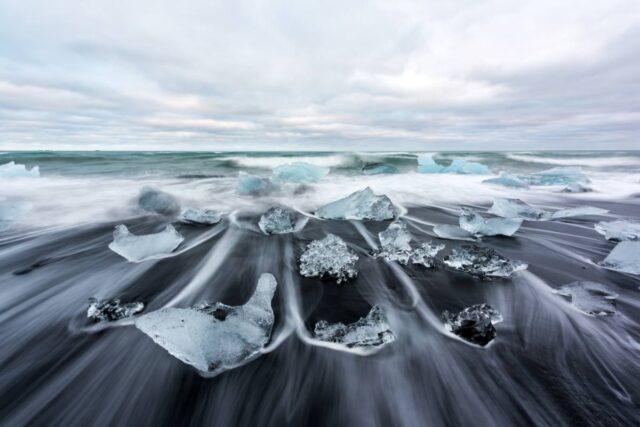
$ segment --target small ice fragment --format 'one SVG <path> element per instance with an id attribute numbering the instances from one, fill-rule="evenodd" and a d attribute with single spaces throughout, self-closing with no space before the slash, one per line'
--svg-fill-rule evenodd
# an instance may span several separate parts
<path id="1" fill-rule="evenodd" d="M 262 215 L 258 223 L 259 227 L 264 234 L 281 234 L 294 232 L 295 224 L 292 214 L 289 210 L 282 207 L 276 206 L 277 207 L 272 207 Z"/>
<path id="2" fill-rule="evenodd" d="M 440 238 L 452 240 L 471 241 L 476 241 L 477 239 L 475 235 L 463 229 L 458 226 L 452 225 L 437 225 L 433 227 L 433 232 Z"/>
<path id="3" fill-rule="evenodd" d="M 523 177 L 521 178 L 531 185 L 545 186 L 568 185 L 576 183 L 588 183 L 589 179 L 582 172 L 581 167 L 558 167 L 538 172 Z"/>
<path id="4" fill-rule="evenodd" d="M 304 183 L 307 182 L 317 182 L 329 173 L 329 168 L 317 166 L 312 164 L 301 162 L 295 162 L 278 166 L 273 171 L 273 177 L 275 181 L 282 182 Z"/>
<path id="5" fill-rule="evenodd" d="M 437 163 L 433 160 L 433 154 L 428 153 L 418 155 L 418 167 L 417 171 L 420 173 L 440 173 L 444 170 L 444 166 Z"/>
<path id="6" fill-rule="evenodd" d="M 604 214 L 608 212 L 608 210 L 589 206 L 585 206 L 583 207 L 578 207 L 558 210 L 550 215 L 550 220 L 572 217 L 585 216 L 596 215 L 600 215 Z"/>
<path id="7" fill-rule="evenodd" d="M 114 252 L 131 262 L 139 262 L 156 257 L 156 256 L 169 254 L 180 245 L 184 239 L 175 229 L 172 225 L 167 225 L 165 229 L 159 233 L 144 235 L 135 235 L 129 232 L 125 225 L 117 225 L 113 234 L 113 242 L 109 244 L 109 248 Z"/>
<path id="8" fill-rule="evenodd" d="M 264 195 L 270 193 L 276 188 L 270 179 L 250 174 L 240 171 L 238 177 L 236 192 L 242 195 Z"/>
<path id="9" fill-rule="evenodd" d="M 511 236 L 519 229 L 522 223 L 522 219 L 504 218 L 491 218 L 487 219 L 482 217 L 475 210 L 468 208 L 462 208 L 459 220 L 460 228 L 461 228 L 473 234 L 485 236 L 497 236 L 495 235 Z"/>
<path id="10" fill-rule="evenodd" d="M 378 305 L 374 305 L 366 317 L 346 325 L 342 323 L 329 323 L 323 320 L 316 323 L 314 330 L 314 337 L 319 340 L 341 344 L 349 348 L 360 347 L 379 347 L 390 343 L 395 340 L 395 336 L 391 330 L 384 314 Z"/>
<path id="11" fill-rule="evenodd" d="M 602 235 L 604 235 L 607 240 L 620 241 L 629 241 L 640 240 L 640 221 L 635 221 L 617 220 L 619 221 L 601 222 L 594 225 L 595 231 Z"/>
<path id="12" fill-rule="evenodd" d="M 392 165 L 385 163 L 371 163 L 365 165 L 362 169 L 362 173 L 365 175 L 393 174 L 399 173 L 399 169 Z"/>
<path id="13" fill-rule="evenodd" d="M 615 299 L 619 296 L 611 291 L 604 285 L 596 282 L 584 281 L 577 281 L 567 285 L 566 284 L 553 292 L 567 298 L 575 308 L 587 314 L 597 316 L 607 316 L 615 313 Z"/>
<path id="14" fill-rule="evenodd" d="M 390 199 L 384 195 L 378 196 L 368 187 L 363 190 L 355 192 L 348 196 L 328 204 L 318 209 L 316 213 L 319 217 L 327 219 L 339 219 L 370 220 L 381 221 L 393 219 L 395 215 L 395 209 Z"/>
<path id="15" fill-rule="evenodd" d="M 640 241 L 624 241 L 617 244 L 609 254 L 601 263 L 602 266 L 609 269 L 617 271 L 636 275 L 640 275 Z"/>
<path id="16" fill-rule="evenodd" d="M 502 171 L 498 178 L 492 178 L 482 181 L 484 183 L 496 185 L 500 185 L 508 187 L 521 188 L 528 188 L 528 184 L 518 176 L 512 175 Z"/>
<path id="17" fill-rule="evenodd" d="M 132 317 L 136 314 L 144 310 L 145 305 L 141 302 L 121 303 L 119 299 L 114 299 L 98 300 L 94 298 L 90 298 L 87 313 L 87 317 L 92 320 L 97 322 L 114 321 L 120 320 L 126 318 Z"/>
<path id="18" fill-rule="evenodd" d="M 222 219 L 226 213 L 207 209 L 185 208 L 187 209 L 183 209 L 177 219 L 181 223 L 193 225 L 211 225 L 219 223 Z"/>
<path id="19" fill-rule="evenodd" d="M 163 215 L 177 215 L 180 211 L 180 205 L 177 199 L 172 195 L 154 188 L 148 187 L 144 187 L 140 192 L 138 199 L 138 203 L 139 207 L 147 211 L 157 213 Z"/>
<path id="20" fill-rule="evenodd" d="M 4 179 L 7 178 L 36 178 L 40 177 L 39 166 L 34 166 L 31 170 L 27 169 L 25 165 L 21 164 L 17 164 L 13 161 L 7 163 L 0 166 L 0 178 Z"/>
<path id="21" fill-rule="evenodd" d="M 349 249 L 344 241 L 333 234 L 329 234 L 324 239 L 313 241 L 309 244 L 300 259 L 300 274 L 306 277 L 335 278 L 338 284 L 344 281 L 355 278 L 357 274 L 355 267 L 358 257 L 354 252 Z"/>
<path id="22" fill-rule="evenodd" d="M 214 376 L 226 370 L 234 368 L 246 361 L 257 356 L 269 341 L 274 321 L 274 315 L 271 304 L 277 285 L 275 278 L 270 274 L 265 273 L 260 276 L 255 293 L 244 305 L 232 307 L 220 303 L 212 304 L 203 304 L 190 308 L 177 308 L 171 307 L 158 310 L 137 318 L 135 322 L 136 327 L 175 357 L 185 363 L 193 366 L 207 376 Z"/>
<path id="23" fill-rule="evenodd" d="M 457 270 L 466 272 L 475 276 L 482 278 L 491 278 L 495 277 L 504 278 L 509 278 L 516 272 L 528 268 L 527 264 L 517 260 L 510 260 L 504 257 L 491 248 L 474 245 L 466 245 L 458 249 L 453 249 L 450 255 L 446 256 L 443 261 L 448 266 Z"/>
<path id="24" fill-rule="evenodd" d="M 492 207 L 487 212 L 505 218 L 517 218 L 529 220 L 540 220 L 545 219 L 547 213 L 539 209 L 534 208 L 519 199 L 499 198 L 494 199 Z"/>
<path id="25" fill-rule="evenodd" d="M 576 183 L 571 183 L 566 186 L 562 191 L 562 192 L 567 193 L 578 193 L 591 192 L 592 190 L 591 188 L 583 184 L 584 183 L 574 182 Z"/>
<path id="26" fill-rule="evenodd" d="M 484 346 L 494 339 L 496 335 L 496 331 L 494 324 L 503 320 L 502 315 L 490 306 L 486 304 L 479 304 L 468 307 L 456 314 L 444 310 L 443 315 L 446 328 L 451 332 L 472 343 Z"/>
<path id="27" fill-rule="evenodd" d="M 433 267 L 434 257 L 445 246 L 429 242 L 423 243 L 420 247 L 413 249 L 410 244 L 412 238 L 408 231 L 405 223 L 400 221 L 393 221 L 385 231 L 379 233 L 379 237 L 381 244 L 381 251 L 376 255 L 388 261 L 395 261 L 403 265 L 407 265 L 410 261 L 414 264 L 421 264 L 428 268 Z"/>
<path id="28" fill-rule="evenodd" d="M 482 164 L 474 162 L 469 162 L 463 159 L 454 159 L 451 164 L 451 165 L 444 168 L 443 173 L 468 174 L 487 175 L 492 174 L 488 167 Z"/>
<path id="29" fill-rule="evenodd" d="M 418 264 L 422 265 L 427 268 L 432 268 L 434 265 L 435 256 L 446 246 L 443 244 L 438 244 L 431 242 L 425 242 L 420 246 L 412 251 L 411 256 L 411 260 L 412 264 Z"/>

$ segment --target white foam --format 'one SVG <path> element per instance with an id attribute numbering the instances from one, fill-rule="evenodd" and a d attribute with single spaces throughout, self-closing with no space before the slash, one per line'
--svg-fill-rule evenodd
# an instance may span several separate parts
<path id="1" fill-rule="evenodd" d="M 221 158 L 221 160 L 230 160 L 236 163 L 239 167 L 272 169 L 272 168 L 289 163 L 296 162 L 301 162 L 311 164 L 317 166 L 327 167 L 338 166 L 348 164 L 350 160 L 348 156 L 344 155 L 331 155 L 329 156 L 293 156 L 295 157 L 279 156 L 249 157 L 236 156 L 225 158 Z"/>
<path id="2" fill-rule="evenodd" d="M 512 160 L 534 163 L 565 166 L 591 166 L 595 167 L 612 166 L 633 166 L 640 165 L 640 158 L 634 157 L 605 157 L 607 156 L 589 157 L 557 158 L 553 158 L 541 156 L 518 154 L 507 154 L 506 157 Z"/>

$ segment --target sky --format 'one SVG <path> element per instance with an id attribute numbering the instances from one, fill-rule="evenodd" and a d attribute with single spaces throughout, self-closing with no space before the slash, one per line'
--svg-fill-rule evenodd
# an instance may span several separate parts
<path id="1" fill-rule="evenodd" d="M 640 149 L 640 0 L 538 0 L 534 1 L 458 0 L 427 1 L 393 0 L 382 1 L 136 0 L 0 0 L 0 150 L 27 150 L 449 150 Z"/>

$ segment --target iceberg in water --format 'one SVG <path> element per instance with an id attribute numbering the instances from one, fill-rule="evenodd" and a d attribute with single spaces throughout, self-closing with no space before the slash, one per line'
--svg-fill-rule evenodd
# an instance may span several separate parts
<path id="1" fill-rule="evenodd" d="M 507 172 L 502 171 L 498 177 L 488 179 L 481 182 L 496 185 L 500 185 L 508 187 L 521 188 L 528 188 L 529 185 L 523 180 L 520 177 L 506 173 Z"/>
<path id="2" fill-rule="evenodd" d="M 258 282 L 256 291 L 246 304 L 239 306 L 230 306 L 220 303 L 211 304 L 207 303 L 190 308 L 177 308 L 171 307 L 158 310 L 137 318 L 135 322 L 136 327 L 175 357 L 185 363 L 193 366 L 207 376 L 213 376 L 238 366 L 244 362 L 256 357 L 269 341 L 274 321 L 274 315 L 271 304 L 277 285 L 275 278 L 270 274 L 262 274 Z"/>
<path id="3" fill-rule="evenodd" d="M 617 244 L 609 254 L 601 263 L 602 266 L 609 269 L 617 271 L 636 275 L 640 275 L 640 241 L 624 241 Z"/>
<path id="4" fill-rule="evenodd" d="M 571 217 L 585 216 L 596 215 L 600 215 L 604 214 L 608 212 L 608 210 L 594 207 L 586 206 L 582 206 L 580 207 L 562 209 L 555 212 L 551 213 L 549 219 L 559 219 Z"/>
<path id="5" fill-rule="evenodd" d="M 258 223 L 259 227 L 264 234 L 281 234 L 294 232 L 295 224 L 291 211 L 282 207 L 276 206 L 278 207 L 272 207 L 262 215 Z"/>
<path id="6" fill-rule="evenodd" d="M 275 181 L 280 182 L 305 183 L 306 182 L 317 182 L 329 173 L 329 168 L 317 166 L 312 164 L 301 162 L 295 162 L 278 166 L 273 171 L 273 177 Z"/>
<path id="7" fill-rule="evenodd" d="M 502 198 L 494 199 L 492 207 L 487 212 L 505 218 L 517 218 L 529 220 L 541 220 L 546 218 L 547 212 L 532 207 L 521 200 L 517 199 Z"/>
<path id="8" fill-rule="evenodd" d="M 557 167 L 527 175 L 521 178 L 531 185 L 542 186 L 557 186 L 562 185 L 566 186 L 578 183 L 586 184 L 590 181 L 585 174 L 583 174 L 580 167 Z"/>
<path id="9" fill-rule="evenodd" d="M 395 209 L 390 199 L 384 195 L 378 196 L 368 187 L 363 190 L 354 193 L 344 198 L 328 204 L 317 210 L 316 214 L 320 217 L 326 219 L 336 219 L 373 220 L 380 221 L 393 219 L 395 215 Z"/>
<path id="10" fill-rule="evenodd" d="M 615 314 L 615 299 L 619 296 L 612 292 L 604 285 L 596 282 L 584 281 L 577 281 L 561 287 L 553 292 L 568 299 L 575 308 L 587 314 L 597 316 L 605 316 Z"/>
<path id="11" fill-rule="evenodd" d="M 607 240 L 620 241 L 629 241 L 640 240 L 640 221 L 635 221 L 617 220 L 619 221 L 603 222 L 597 223 L 594 227 L 596 232 L 604 236 Z"/>
<path id="12" fill-rule="evenodd" d="M 106 322 L 119 320 L 132 317 L 144 310 L 145 305 L 141 302 L 123 303 L 118 299 L 114 299 L 98 300 L 94 298 L 90 298 L 87 313 L 88 318 L 96 322 Z"/>
<path id="13" fill-rule="evenodd" d="M 275 190 L 275 186 L 270 179 L 250 174 L 240 171 L 238 177 L 236 192 L 242 195 L 265 195 Z"/>
<path id="14" fill-rule="evenodd" d="M 502 315 L 490 306 L 486 304 L 479 304 L 468 307 L 456 314 L 444 310 L 443 315 L 446 328 L 451 332 L 472 343 L 482 346 L 486 345 L 496 337 L 496 331 L 494 324 L 503 320 Z"/>
<path id="15" fill-rule="evenodd" d="M 441 224 L 433 227 L 433 231 L 439 238 L 451 240 L 472 241 L 477 241 L 477 236 L 457 226 L 453 225 L 449 225 Z"/>
<path id="16" fill-rule="evenodd" d="M 314 337 L 321 341 L 337 343 L 349 348 L 360 347 L 379 347 L 390 343 L 394 341 L 395 337 L 380 307 L 375 304 L 365 318 L 361 318 L 356 322 L 346 325 L 342 323 L 329 323 L 325 321 L 320 321 L 315 325 L 314 332 Z"/>
<path id="17" fill-rule="evenodd" d="M 444 168 L 443 173 L 466 174 L 488 175 L 492 174 L 488 167 L 482 164 L 474 162 L 469 162 L 463 159 L 454 159 L 450 165 Z"/>
<path id="18" fill-rule="evenodd" d="M 194 225 L 211 225 L 219 223 L 222 219 L 226 213 L 207 209 L 185 208 L 180 214 L 177 218 L 178 221 L 185 224 Z"/>
<path id="19" fill-rule="evenodd" d="M 365 165 L 362 169 L 362 173 L 365 175 L 393 174 L 399 173 L 399 169 L 392 165 L 385 163 L 372 163 Z"/>
<path id="20" fill-rule="evenodd" d="M 522 219 L 502 218 L 493 218 L 485 219 L 472 209 L 468 208 L 462 208 L 459 220 L 460 227 L 470 233 L 483 236 L 497 236 L 495 235 L 511 236 L 519 229 L 522 223 Z"/>
<path id="21" fill-rule="evenodd" d="M 450 255 L 446 256 L 443 261 L 448 266 L 454 269 L 468 273 L 481 278 L 491 278 L 495 277 L 504 278 L 509 278 L 516 272 L 528 268 L 527 264 L 520 261 L 507 259 L 491 248 L 476 246 L 478 245 L 467 245 L 457 249 L 453 249 Z"/>
<path id="22" fill-rule="evenodd" d="M 177 215 L 180 211 L 180 205 L 177 199 L 172 195 L 154 188 L 148 187 L 144 187 L 140 192 L 138 199 L 138 203 L 139 207 L 147 211 L 157 213 L 163 215 Z"/>
<path id="23" fill-rule="evenodd" d="M 440 173 L 444 170 L 444 166 L 441 165 L 435 162 L 433 158 L 433 154 L 428 153 L 426 154 L 420 154 L 418 157 L 418 167 L 417 171 L 421 173 Z"/>
<path id="24" fill-rule="evenodd" d="M 355 278 L 357 274 L 355 267 L 358 257 L 354 252 L 349 249 L 344 241 L 333 234 L 329 234 L 324 239 L 313 241 L 309 244 L 300 259 L 300 274 L 306 277 L 333 278 L 339 283 Z"/>
<path id="25" fill-rule="evenodd" d="M 113 234 L 113 242 L 109 244 L 109 249 L 131 262 L 139 262 L 159 256 L 169 254 L 179 246 L 184 239 L 175 229 L 172 225 L 167 225 L 165 229 L 159 233 L 144 235 L 135 235 L 129 232 L 125 225 L 117 225 Z"/>
<path id="26" fill-rule="evenodd" d="M 377 256 L 389 261 L 395 261 L 403 265 L 407 265 L 410 261 L 414 264 L 420 264 L 428 268 L 433 267 L 434 259 L 438 252 L 444 248 L 444 245 L 427 242 L 417 248 L 413 249 L 410 243 L 412 239 L 410 234 L 407 229 L 405 223 L 400 221 L 393 221 L 385 231 L 379 233 L 379 239 L 381 243 L 381 249 Z"/>
<path id="27" fill-rule="evenodd" d="M 13 161 L 0 165 L 0 179 L 9 178 L 36 178 L 40 177 L 39 166 L 34 166 L 31 170 L 27 169 L 25 165 L 17 164 Z"/>

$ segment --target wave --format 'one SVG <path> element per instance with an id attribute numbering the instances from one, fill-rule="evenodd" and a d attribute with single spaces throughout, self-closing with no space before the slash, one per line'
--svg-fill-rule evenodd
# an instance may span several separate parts
<path id="1" fill-rule="evenodd" d="M 347 166 L 352 163 L 353 157 L 349 155 L 331 155 L 327 156 L 260 156 L 250 157 L 236 156 L 219 158 L 223 160 L 231 161 L 239 167 L 250 168 L 254 168 L 271 169 L 283 164 L 295 162 L 302 162 L 325 167 Z"/>
<path id="2" fill-rule="evenodd" d="M 589 166 L 594 167 L 617 166 L 636 166 L 640 165 L 640 157 L 607 157 L 602 155 L 591 157 L 587 157 L 577 156 L 569 158 L 554 157 L 554 158 L 542 156 L 519 154 L 506 154 L 507 159 L 523 162 L 545 164 L 563 166 Z"/>

